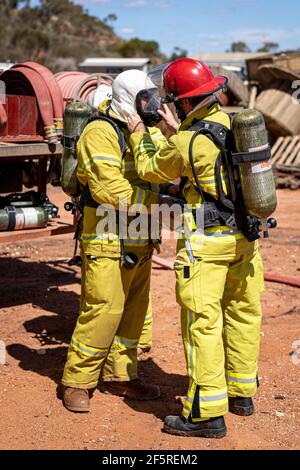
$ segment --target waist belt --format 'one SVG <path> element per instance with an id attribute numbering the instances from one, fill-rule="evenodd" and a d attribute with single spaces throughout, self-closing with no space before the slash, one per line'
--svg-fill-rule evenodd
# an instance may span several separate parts
<path id="1" fill-rule="evenodd" d="M 204 227 L 196 227 L 198 228 L 209 228 L 221 226 L 225 226 L 229 227 L 233 229 L 237 229 L 237 224 L 235 215 L 233 211 L 218 208 L 216 204 L 217 203 L 205 201 L 199 209 L 193 209 L 192 213 L 195 221 L 196 226 L 200 224 L 199 223 L 204 225 Z"/>

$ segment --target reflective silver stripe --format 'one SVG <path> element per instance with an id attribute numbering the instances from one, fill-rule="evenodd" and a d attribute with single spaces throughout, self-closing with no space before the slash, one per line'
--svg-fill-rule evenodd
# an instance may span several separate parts
<path id="1" fill-rule="evenodd" d="M 217 401 L 225 399 L 229 396 L 228 395 L 227 393 L 220 394 L 222 395 L 206 396 L 201 396 L 201 388 L 200 390 L 200 401 L 202 402 L 206 402 Z"/>
<path id="2" fill-rule="evenodd" d="M 223 237 L 237 235 L 241 234 L 241 232 L 237 230 L 224 231 L 208 232 L 209 231 L 199 232 L 198 230 L 193 233 L 203 235 L 210 237 L 214 237 L 212 236 L 219 237 Z"/>
<path id="3" fill-rule="evenodd" d="M 190 365 L 191 375 L 193 378 L 194 374 L 193 355 L 194 350 L 193 341 L 191 330 L 191 329 L 193 322 L 193 312 L 191 311 L 189 311 L 189 318 L 188 331 L 190 347 Z"/>
<path id="4" fill-rule="evenodd" d="M 121 339 L 122 338 L 116 338 L 115 336 L 114 342 L 115 342 L 131 347 L 136 347 L 138 343 L 138 341 L 137 340 L 133 341 Z"/>
<path id="5" fill-rule="evenodd" d="M 72 338 L 71 340 L 71 344 L 72 344 L 78 348 L 79 349 L 92 355 L 106 355 L 106 352 L 108 351 L 94 351 L 87 349 L 89 348 L 84 347 L 79 344 Z"/>
<path id="6" fill-rule="evenodd" d="M 125 170 L 131 169 L 135 169 L 135 163 L 133 162 L 129 163 L 125 163 L 123 166 L 124 169 L 125 167 Z"/>
<path id="7" fill-rule="evenodd" d="M 139 188 L 138 191 L 137 204 L 141 204 L 144 198 L 144 192 L 143 190 Z"/>
<path id="8" fill-rule="evenodd" d="M 214 184 L 216 184 L 216 180 L 214 179 L 210 180 L 206 180 L 208 181 L 200 180 L 199 179 L 199 183 L 203 185 Z"/>
<path id="9" fill-rule="evenodd" d="M 248 384 L 256 383 L 256 376 L 255 378 L 247 379 L 237 378 L 230 376 L 226 376 L 227 380 L 237 383 Z"/>
<path id="10" fill-rule="evenodd" d="M 152 167 L 154 172 L 158 170 L 158 169 L 155 157 L 154 157 L 151 159 L 152 163 Z"/>
<path id="11" fill-rule="evenodd" d="M 119 238 L 118 237 L 113 235 L 114 240 L 111 240 L 111 237 L 112 235 L 106 235 L 101 236 L 93 235 L 82 235 L 81 239 L 84 240 L 95 240 L 106 241 L 110 241 L 108 242 L 114 241 L 118 242 L 119 240 Z"/>
<path id="12" fill-rule="evenodd" d="M 118 167 L 121 167 L 121 161 L 116 157 L 117 158 L 105 156 L 95 156 L 88 162 L 84 164 L 85 168 L 89 167 L 95 161 L 103 161 L 112 163 L 116 163 Z"/>
<path id="13" fill-rule="evenodd" d="M 122 238 L 118 238 L 118 236 L 114 236 L 114 238 L 112 241 L 109 235 L 105 236 L 89 235 L 82 235 L 81 238 L 83 240 L 89 241 L 93 240 L 106 241 L 112 242 L 111 241 L 119 242 L 120 239 L 122 239 Z M 146 238 L 148 239 L 133 239 L 127 240 L 129 239 L 123 239 L 125 245 L 134 245 L 132 244 L 141 245 L 148 244 L 150 239 Z"/>
<path id="14" fill-rule="evenodd" d="M 134 153 L 136 157 L 136 154 L 142 151 L 147 150 L 153 150 L 155 153 L 156 149 L 156 146 L 155 148 L 154 144 L 149 143 L 145 143 L 145 144 L 138 146 L 140 147 L 135 148 Z"/>
<path id="15" fill-rule="evenodd" d="M 186 401 L 190 402 L 188 403 L 193 403 L 193 399 L 188 396 L 186 397 Z"/>
<path id="16" fill-rule="evenodd" d="M 200 184 L 204 185 L 207 184 L 205 185 L 212 184 L 216 184 L 216 180 L 215 179 L 212 179 L 208 180 L 199 180 Z M 224 182 L 225 182 L 227 181 L 228 180 L 223 177 L 221 177 L 221 181 Z M 193 177 L 193 181 L 195 181 L 194 179 Z"/>
<path id="17" fill-rule="evenodd" d="M 147 316 L 146 317 L 144 321 L 145 322 L 151 322 L 153 320 L 153 316 L 152 315 L 150 316 L 151 315 Z"/>

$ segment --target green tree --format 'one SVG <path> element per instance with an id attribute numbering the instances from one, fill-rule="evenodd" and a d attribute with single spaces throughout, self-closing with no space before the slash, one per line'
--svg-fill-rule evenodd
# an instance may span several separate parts
<path id="1" fill-rule="evenodd" d="M 134 38 L 120 45 L 118 49 L 119 54 L 123 57 L 147 57 L 158 56 L 160 53 L 159 48 L 159 44 L 155 41 L 145 41 L 138 38 Z"/>
<path id="2" fill-rule="evenodd" d="M 171 61 L 172 61 L 187 57 L 188 53 L 187 50 L 179 48 L 180 47 L 174 47 L 173 51 L 169 59 Z"/>
<path id="3" fill-rule="evenodd" d="M 272 52 L 276 52 L 278 50 L 279 46 L 279 44 L 278 43 L 270 42 L 265 42 L 263 46 L 256 51 L 259 52 L 267 52 L 265 53 Z"/>
<path id="4" fill-rule="evenodd" d="M 241 41 L 236 41 L 238 42 L 234 42 L 231 44 L 229 52 L 251 52 L 250 48 L 248 46 L 245 42 Z"/>
<path id="5" fill-rule="evenodd" d="M 104 23 L 111 24 L 116 21 L 117 21 L 118 18 L 116 14 L 109 14 L 108 16 L 103 19 Z"/>

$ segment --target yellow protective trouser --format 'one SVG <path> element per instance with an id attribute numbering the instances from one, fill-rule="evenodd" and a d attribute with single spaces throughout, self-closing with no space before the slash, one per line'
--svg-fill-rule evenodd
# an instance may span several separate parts
<path id="1" fill-rule="evenodd" d="M 207 240 L 194 252 L 195 262 L 191 263 L 181 240 L 179 244 L 179 249 L 175 263 L 177 300 L 182 307 L 181 316 L 182 334 L 190 383 L 183 411 L 184 418 L 190 417 L 195 422 L 214 417 L 222 416 L 228 412 L 228 396 L 252 397 L 256 392 L 261 319 L 260 295 L 264 284 L 262 262 L 257 243 L 249 243 L 245 238 L 235 239 L 233 235 L 226 237 L 212 237 L 211 241 Z"/>
<path id="2" fill-rule="evenodd" d="M 141 335 L 139 340 L 138 347 L 144 350 L 150 350 L 152 346 L 152 342 L 153 320 L 152 305 L 151 296 L 151 292 L 150 294 L 148 308 L 145 319 Z"/>
<path id="3" fill-rule="evenodd" d="M 137 347 L 148 308 L 149 298 L 152 249 L 145 247 L 137 249 L 135 253 L 138 257 L 138 264 L 132 269 L 127 269 L 121 265 L 120 257 L 110 257 L 104 253 L 100 256 L 91 255 L 86 252 L 83 256 L 84 262 L 82 273 L 82 291 L 80 312 L 75 329 L 72 336 L 62 382 L 66 386 L 85 389 L 97 387 L 100 373 L 102 371 L 103 380 L 108 381 L 112 380 L 123 381 L 134 380 L 137 376 Z"/>

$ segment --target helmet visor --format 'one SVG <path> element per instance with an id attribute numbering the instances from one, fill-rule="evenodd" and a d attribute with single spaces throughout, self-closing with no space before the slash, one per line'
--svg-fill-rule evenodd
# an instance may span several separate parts
<path id="1" fill-rule="evenodd" d="M 148 72 L 148 76 L 157 88 L 158 88 L 160 96 L 163 97 L 165 96 L 165 92 L 163 86 L 163 73 L 165 69 L 169 64 L 170 63 L 164 63 L 152 69 Z"/>

